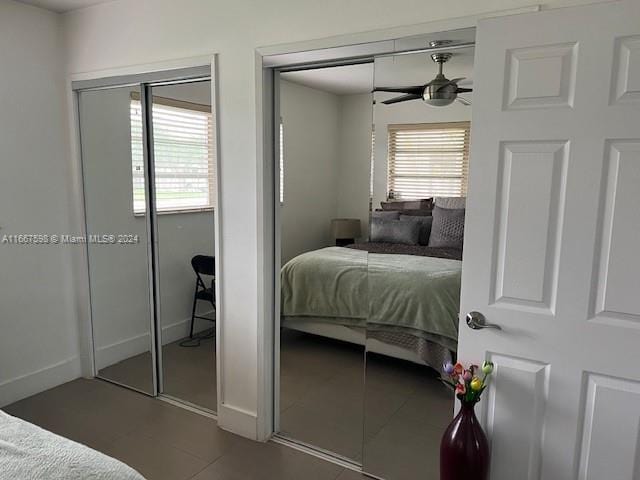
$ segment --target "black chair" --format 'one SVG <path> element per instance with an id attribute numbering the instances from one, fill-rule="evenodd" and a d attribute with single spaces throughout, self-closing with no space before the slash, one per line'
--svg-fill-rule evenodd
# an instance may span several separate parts
<path id="1" fill-rule="evenodd" d="M 215 318 L 209 318 L 195 315 L 198 300 L 210 302 L 214 309 L 216 308 L 214 283 L 215 281 L 215 259 L 213 256 L 197 255 L 191 259 L 191 264 L 196 276 L 196 282 L 194 294 L 191 320 L 190 331 L 190 338 L 193 338 L 194 323 L 196 318 L 216 322 Z M 211 281 L 211 285 L 208 289 L 201 275 L 205 275 L 213 277 Z"/>

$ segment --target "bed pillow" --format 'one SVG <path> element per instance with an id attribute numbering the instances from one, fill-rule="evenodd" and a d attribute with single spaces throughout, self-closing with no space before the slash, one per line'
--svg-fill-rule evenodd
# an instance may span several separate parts
<path id="1" fill-rule="evenodd" d="M 400 210 L 398 211 L 400 215 L 413 216 L 431 216 L 432 214 L 432 210 L 430 209 L 427 210 L 423 209 L 418 210 L 414 210 L 408 209 L 410 210 Z"/>
<path id="2" fill-rule="evenodd" d="M 373 221 L 373 219 L 382 220 L 399 220 L 400 216 L 400 212 L 398 211 L 388 211 L 376 210 L 371 213 L 371 217 Z"/>
<path id="3" fill-rule="evenodd" d="M 466 197 L 434 197 L 433 202 L 434 206 L 446 209 L 466 209 Z"/>
<path id="4" fill-rule="evenodd" d="M 406 215 L 402 214 L 404 215 L 400 215 L 400 221 L 413 222 L 420 224 L 419 245 L 428 245 L 432 226 L 432 222 L 433 218 L 431 215 L 427 216 L 422 216 Z"/>
<path id="5" fill-rule="evenodd" d="M 382 210 L 430 210 L 433 206 L 433 198 L 428 198 L 424 199 L 401 201 L 396 201 L 392 200 L 387 202 L 382 201 L 381 204 Z"/>
<path id="6" fill-rule="evenodd" d="M 463 248 L 465 209 L 446 209 L 435 206 L 433 210 L 433 221 L 428 246 L 433 247 L 444 247 Z"/>
<path id="7" fill-rule="evenodd" d="M 405 222 L 398 220 L 386 220 L 374 219 L 371 224 L 370 241 L 375 242 L 397 243 L 400 244 L 415 245 L 419 244 L 420 233 L 421 225 L 417 222 Z"/>

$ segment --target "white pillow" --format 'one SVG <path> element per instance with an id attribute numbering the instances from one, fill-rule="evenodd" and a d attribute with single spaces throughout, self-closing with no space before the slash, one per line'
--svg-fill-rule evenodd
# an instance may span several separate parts
<path id="1" fill-rule="evenodd" d="M 434 197 L 434 205 L 444 209 L 466 209 L 466 197 Z"/>

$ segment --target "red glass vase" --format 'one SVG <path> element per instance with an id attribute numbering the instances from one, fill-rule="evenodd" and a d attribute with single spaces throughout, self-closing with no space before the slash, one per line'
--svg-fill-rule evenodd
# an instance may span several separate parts
<path id="1" fill-rule="evenodd" d="M 460 411 L 445 431 L 442 438 L 440 452 L 440 480 L 489 480 L 489 448 L 487 438 L 480 424 L 475 415 L 474 408 L 475 402 L 462 402 Z"/>

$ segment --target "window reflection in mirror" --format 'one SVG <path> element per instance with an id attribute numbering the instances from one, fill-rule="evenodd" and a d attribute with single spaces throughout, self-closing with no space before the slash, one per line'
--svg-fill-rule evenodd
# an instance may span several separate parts
<path id="1" fill-rule="evenodd" d="M 367 323 L 365 412 L 363 467 L 365 472 L 390 480 L 438 478 L 440 439 L 452 417 L 454 405 L 452 392 L 439 381 L 443 363 L 455 361 L 456 354 L 464 221 L 469 157 L 471 106 L 455 101 L 440 107 L 429 106 L 420 95 L 383 91 L 389 88 L 424 85 L 436 76 L 437 66 L 428 53 L 412 54 L 377 58 L 375 62 L 375 90 L 374 122 L 376 143 L 374 151 L 372 209 L 368 250 L 368 281 L 370 308 Z M 447 78 L 464 77 L 465 86 L 469 86 L 472 76 L 473 54 L 471 50 L 456 50 L 443 67 Z"/>

